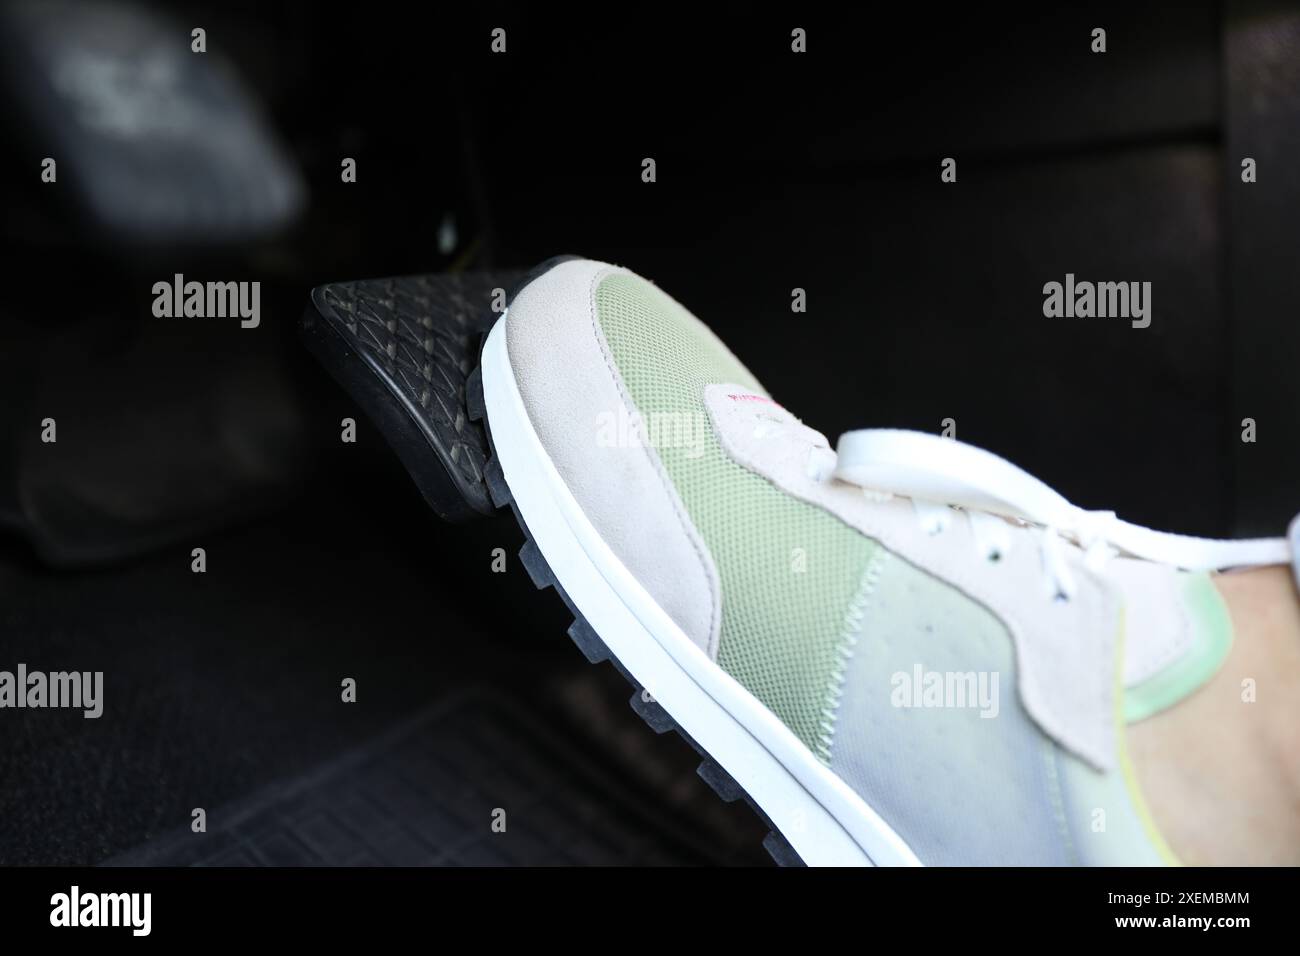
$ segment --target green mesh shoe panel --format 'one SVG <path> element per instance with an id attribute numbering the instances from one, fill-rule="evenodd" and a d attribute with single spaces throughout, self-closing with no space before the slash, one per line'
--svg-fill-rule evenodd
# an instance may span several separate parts
<path id="1" fill-rule="evenodd" d="M 657 451 L 690 516 L 713 557 L 722 585 L 722 620 L 718 663 L 778 716 L 811 749 L 826 759 L 826 707 L 836 693 L 847 611 L 879 546 L 815 506 L 796 500 L 728 458 L 711 429 L 703 395 L 706 384 L 732 383 L 763 391 L 751 375 L 701 323 L 653 285 L 637 277 L 617 273 L 601 281 L 595 296 L 599 322 L 631 399 L 644 419 L 681 420 L 684 415 L 702 423 L 703 444 L 661 445 Z"/>

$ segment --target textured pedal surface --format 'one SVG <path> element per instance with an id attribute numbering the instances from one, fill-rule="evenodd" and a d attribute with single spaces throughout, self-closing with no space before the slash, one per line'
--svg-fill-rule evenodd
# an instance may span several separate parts
<path id="1" fill-rule="evenodd" d="M 771 831 L 762 844 L 776 863 L 783 866 L 801 866 L 804 862 L 757 805 L 732 777 L 686 733 L 676 723 L 664 708 L 649 699 L 641 687 L 562 591 L 555 576 L 533 539 L 506 482 L 499 462 L 492 449 L 490 426 L 487 421 L 486 406 L 482 393 L 482 376 L 480 371 L 467 379 L 476 393 L 466 404 L 484 426 L 488 452 L 485 470 L 493 504 L 500 508 L 508 505 L 525 537 L 520 556 L 534 584 L 539 588 L 553 587 L 574 615 L 574 620 L 568 631 L 570 637 L 590 662 L 608 661 L 634 688 L 630 706 L 656 734 L 673 729 L 703 758 L 696 772 L 726 803 L 743 799 Z M 549 260 L 528 273 L 511 294 L 511 299 L 529 281 L 570 256 Z"/>
<path id="2" fill-rule="evenodd" d="M 496 290 L 507 290 L 519 280 L 520 272 L 481 272 L 440 275 L 421 275 L 330 284 L 316 288 L 303 325 L 304 338 L 314 354 L 361 407 L 399 457 L 436 513 L 450 520 L 463 520 L 493 511 L 484 472 L 487 455 L 486 441 L 482 428 L 469 418 L 467 380 L 475 369 L 480 338 L 495 316 L 491 309 Z"/>
<path id="3" fill-rule="evenodd" d="M 207 833 L 196 834 L 184 828 L 106 862 L 107 866 L 524 865 L 697 865 L 715 862 L 665 817 L 541 717 L 493 692 L 470 691 L 437 705 L 384 736 L 298 780 L 268 788 L 238 805 L 209 812 Z M 493 831 L 493 813 L 504 810 L 505 832 Z"/>

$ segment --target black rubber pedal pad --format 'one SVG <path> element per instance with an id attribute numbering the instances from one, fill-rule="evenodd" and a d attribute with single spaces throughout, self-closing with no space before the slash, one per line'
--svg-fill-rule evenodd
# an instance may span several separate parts
<path id="1" fill-rule="evenodd" d="M 490 310 L 494 291 L 516 285 L 519 272 L 484 272 L 439 275 L 421 275 L 330 284 L 315 288 L 301 328 L 306 345 L 382 433 L 436 513 L 446 520 L 462 521 L 493 513 L 494 507 L 485 472 L 488 458 L 487 441 L 481 424 L 470 418 L 468 378 L 477 369 L 480 340 L 497 316 Z"/>

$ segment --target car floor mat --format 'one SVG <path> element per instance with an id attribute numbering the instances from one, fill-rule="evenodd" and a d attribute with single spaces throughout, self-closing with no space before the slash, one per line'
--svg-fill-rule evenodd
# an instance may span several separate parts
<path id="1" fill-rule="evenodd" d="M 476 364 L 480 338 L 496 317 L 490 306 L 521 279 L 522 272 L 474 272 L 439 275 L 421 275 L 329 284 L 315 288 L 301 327 L 306 346 L 381 432 L 437 515 L 450 521 L 463 521 L 493 513 L 483 474 L 487 443 L 480 425 L 469 420 L 466 408 L 466 381 Z"/>
<path id="2" fill-rule="evenodd" d="M 235 805 L 208 813 L 206 833 L 184 827 L 103 863 L 107 866 L 594 865 L 704 865 L 725 862 L 657 805 L 626 785 L 618 771 L 593 759 L 591 751 L 532 711 L 491 690 L 475 688 L 452 695 L 369 743 L 295 780 L 270 786 Z"/>

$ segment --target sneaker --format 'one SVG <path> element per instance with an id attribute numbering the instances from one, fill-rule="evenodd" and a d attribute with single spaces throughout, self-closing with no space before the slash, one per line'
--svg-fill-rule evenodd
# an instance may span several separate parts
<path id="1" fill-rule="evenodd" d="M 1230 619 L 1206 571 L 1221 566 L 1287 562 L 1291 553 L 1283 540 L 1220 542 L 1160 534 L 1072 504 L 993 454 L 937 436 L 883 429 L 848 433 L 833 451 L 824 437 L 775 402 L 736 357 L 696 318 L 653 284 L 620 267 L 570 258 L 550 263 L 519 290 L 485 341 L 481 362 L 482 398 L 494 456 L 488 473 L 497 504 L 511 502 L 531 542 L 524 550 L 537 577 L 556 586 L 577 617 L 572 633 L 593 660 L 608 656 L 643 690 L 633 700 L 654 721 L 674 724 L 708 759 L 701 774 L 739 786 L 785 841 L 772 844 L 809 864 L 1156 864 L 1175 860 L 1151 821 L 1125 755 L 1125 725 L 1169 707 L 1199 687 L 1218 667 L 1232 642 Z"/>

